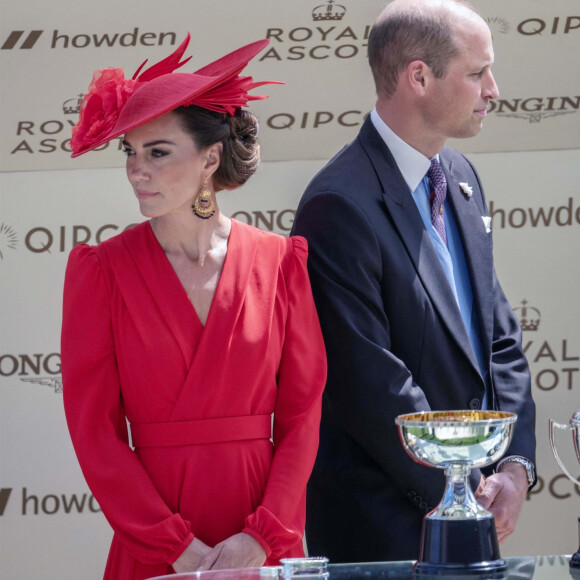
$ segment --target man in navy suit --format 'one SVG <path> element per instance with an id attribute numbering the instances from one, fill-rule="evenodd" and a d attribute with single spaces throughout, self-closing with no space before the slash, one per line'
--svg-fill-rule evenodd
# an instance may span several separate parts
<path id="1" fill-rule="evenodd" d="M 309 270 L 328 355 L 328 380 L 324 398 L 319 452 L 308 489 L 306 536 L 310 554 L 328 556 L 332 562 L 418 559 L 422 518 L 442 499 L 444 472 L 414 463 L 401 447 L 394 420 L 398 414 L 422 411 L 458 409 L 493 409 L 518 413 L 514 436 L 505 458 L 484 473 L 474 469 L 470 478 L 480 503 L 494 514 L 499 542 L 512 533 L 528 489 L 535 483 L 535 406 L 531 396 L 529 369 L 521 345 L 520 328 L 498 282 L 493 264 L 490 220 L 479 177 L 466 157 L 444 145 L 448 138 L 471 137 L 480 131 L 489 100 L 499 96 L 491 68 L 494 58 L 490 30 L 480 16 L 462 0 L 394 0 L 379 17 L 370 34 L 368 51 L 379 99 L 356 139 L 341 151 L 312 180 L 299 205 L 292 234 L 305 236 L 309 243 Z M 442 172 L 447 182 L 435 187 Z"/>

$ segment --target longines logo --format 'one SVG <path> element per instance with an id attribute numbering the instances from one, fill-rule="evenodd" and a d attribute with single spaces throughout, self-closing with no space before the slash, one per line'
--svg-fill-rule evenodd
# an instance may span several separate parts
<path id="1" fill-rule="evenodd" d="M 10 226 L 4 223 L 0 223 L 0 261 L 4 259 L 5 253 L 9 250 L 13 250 L 17 249 L 18 236 L 14 229 Z"/>
<path id="2" fill-rule="evenodd" d="M 292 227 L 296 211 L 293 209 L 282 209 L 284 210 L 248 211 L 239 211 L 231 215 L 231 217 L 266 231 L 274 232 L 282 234 L 288 234 Z"/>
<path id="3" fill-rule="evenodd" d="M 99 513 L 101 510 L 93 495 L 89 493 L 55 493 L 45 494 L 31 493 L 27 487 L 20 488 L 20 501 L 12 495 L 15 490 L 10 487 L 0 489 L 0 516 L 9 515 L 13 512 L 23 516 L 38 515 Z"/>
<path id="4" fill-rule="evenodd" d="M 17 377 L 21 381 L 26 383 L 38 385 L 52 389 L 55 394 L 62 394 L 61 358 L 58 352 L 46 354 L 39 353 L 31 354 L 8 354 L 0 355 L 0 377 Z"/>
<path id="5" fill-rule="evenodd" d="M 32 383 L 44 386 L 48 386 L 53 390 L 55 394 L 62 394 L 63 390 L 62 379 L 61 375 L 54 377 L 42 377 L 23 379 L 19 379 L 23 382 Z"/>
<path id="6" fill-rule="evenodd" d="M 34 48 L 67 49 L 100 48 L 146 46 L 171 46 L 176 44 L 177 36 L 175 32 L 143 32 L 137 27 L 130 32 L 114 33 L 73 34 L 56 29 L 51 31 L 37 30 L 26 31 L 22 30 L 15 30 L 10 32 L 2 44 L 0 50 L 25 50 Z M 38 42 L 41 37 L 49 42 Z"/>
<path id="7" fill-rule="evenodd" d="M 278 60 L 299 61 L 304 59 L 323 60 L 332 58 L 343 59 L 349 59 L 360 56 L 366 59 L 367 52 L 366 48 L 371 25 L 363 25 L 359 24 L 352 26 L 342 24 L 347 13 L 347 7 L 331 0 L 327 3 L 315 6 L 311 13 L 311 19 L 315 26 L 308 25 L 287 29 L 283 27 L 269 27 L 266 31 L 266 38 L 270 39 L 271 43 L 267 50 L 259 57 L 259 61 Z"/>
<path id="8" fill-rule="evenodd" d="M 489 201 L 489 215 L 491 216 L 494 229 L 509 229 L 538 228 L 567 227 L 580 225 L 580 205 L 579 201 L 570 196 L 565 204 L 557 205 L 534 207 L 514 207 L 510 209 L 500 207 L 493 201 Z"/>
<path id="9" fill-rule="evenodd" d="M 120 226 L 115 224 L 105 224 L 95 228 L 84 225 L 65 225 L 55 228 L 50 228 L 42 226 L 37 226 L 30 229 L 23 235 L 23 245 L 26 250 L 36 254 L 46 253 L 50 254 L 54 252 L 61 253 L 67 252 L 77 245 L 85 243 L 92 244 L 97 244 L 135 225 Z M 0 224 L 0 261 L 7 257 L 7 250 L 16 250 L 19 237 L 15 230 L 7 224 Z"/>
<path id="10" fill-rule="evenodd" d="M 49 375 L 51 380 L 50 385 L 53 386 L 52 380 L 56 377 L 60 380 L 61 367 L 61 360 L 60 353 L 54 352 L 47 354 L 40 353 L 30 354 L 8 354 L 0 355 L 0 376 L 5 377 L 11 377 L 15 376 L 22 379 L 25 378 L 31 382 L 39 380 L 45 381 L 47 377 L 41 377 L 41 375 Z"/>
<path id="11" fill-rule="evenodd" d="M 551 97 L 536 97 L 518 98 L 509 100 L 503 99 L 499 99 L 490 101 L 487 111 L 501 117 L 508 117 L 526 120 L 532 123 L 537 123 L 547 118 L 577 113 L 580 109 L 580 95 L 569 97 L 570 96 Z"/>

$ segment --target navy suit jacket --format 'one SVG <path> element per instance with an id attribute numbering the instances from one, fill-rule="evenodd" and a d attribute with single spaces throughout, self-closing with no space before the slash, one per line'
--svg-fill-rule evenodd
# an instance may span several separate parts
<path id="1" fill-rule="evenodd" d="M 320 447 L 308 488 L 306 537 L 310 554 L 328 556 L 332 562 L 401 560 L 418 559 L 422 519 L 441 499 L 444 486 L 443 471 L 416 464 L 403 450 L 394 421 L 396 415 L 418 411 L 480 408 L 486 386 L 491 396 L 489 407 L 519 414 L 508 455 L 521 455 L 535 461 L 535 407 L 531 395 L 529 368 L 521 346 L 520 326 L 499 285 L 493 265 L 491 233 L 487 232 L 482 216 L 489 215 L 478 175 L 466 157 L 447 147 L 439 156 L 447 180 L 449 205 L 456 217 L 469 271 L 485 359 L 489 367 L 485 385 L 456 302 L 415 203 L 394 159 L 368 118 L 356 139 L 339 153 L 313 178 L 299 204 L 292 233 L 304 236 L 309 242 L 309 272 L 327 349 L 328 378 L 323 401 Z M 474 191 L 469 199 L 460 189 L 459 182 L 467 182 Z M 476 487 L 481 472 L 472 472 L 472 485 Z"/>

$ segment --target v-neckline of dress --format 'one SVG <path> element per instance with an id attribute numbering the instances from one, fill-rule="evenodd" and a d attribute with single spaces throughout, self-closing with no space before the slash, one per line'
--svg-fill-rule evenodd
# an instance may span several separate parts
<path id="1" fill-rule="evenodd" d="M 228 250 L 220 278 L 211 305 L 206 325 L 202 326 L 186 293 L 149 224 L 145 222 L 127 231 L 121 239 L 126 252 L 110 252 L 113 269 L 129 309 L 134 306 L 145 326 L 142 330 L 147 333 L 147 308 L 157 308 L 160 316 L 164 319 L 182 353 L 187 370 L 184 379 L 184 386 L 194 380 L 201 389 L 209 389 L 217 381 L 221 366 L 206 364 L 215 357 L 216 345 L 227 345 L 234 335 L 241 318 L 243 319 L 246 294 L 254 270 L 261 234 L 246 224 L 232 219 L 232 228 L 228 242 Z M 184 388 L 177 398 L 187 397 L 188 390 Z M 136 276 L 142 276 L 142 285 L 136 284 Z M 133 271 L 128 259 L 133 262 L 137 270 Z M 180 406 L 176 400 L 176 410 Z"/>
<path id="2" fill-rule="evenodd" d="M 214 293 L 211 302 L 205 324 L 202 323 L 199 315 L 185 288 L 179 278 L 161 245 L 155 234 L 150 221 L 148 223 L 148 227 L 150 234 L 155 242 L 154 245 L 163 256 L 162 260 L 166 265 L 166 269 L 170 271 L 169 276 L 180 289 L 184 299 L 193 313 L 195 320 L 203 332 L 213 318 L 212 313 L 215 309 L 214 306 L 217 300 L 219 300 L 221 293 L 221 289 L 226 283 L 222 283 L 229 270 L 229 258 L 231 251 L 232 241 L 236 227 L 234 226 L 235 220 L 231 220 L 231 226 L 227 241 L 226 253 L 224 261 Z"/>

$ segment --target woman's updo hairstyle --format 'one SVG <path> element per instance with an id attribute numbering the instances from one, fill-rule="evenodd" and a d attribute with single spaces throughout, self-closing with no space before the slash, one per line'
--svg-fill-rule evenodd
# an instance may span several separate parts
<path id="1" fill-rule="evenodd" d="M 174 111 L 181 119 L 185 130 L 191 134 L 195 144 L 201 150 L 219 142 L 223 144 L 223 150 L 220 164 L 212 177 L 216 190 L 225 189 L 232 189 L 243 185 L 257 170 L 260 160 L 260 148 L 257 137 L 258 131 L 258 122 L 255 116 L 247 110 L 238 109 L 234 117 L 224 113 L 220 113 L 196 106 L 178 107 Z"/>

